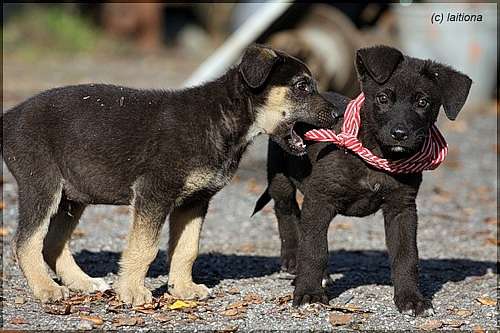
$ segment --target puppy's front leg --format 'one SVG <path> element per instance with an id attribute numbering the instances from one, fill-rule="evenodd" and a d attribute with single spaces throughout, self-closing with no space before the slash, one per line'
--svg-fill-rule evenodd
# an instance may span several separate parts
<path id="1" fill-rule="evenodd" d="M 168 282 L 168 290 L 174 296 L 183 299 L 191 299 L 195 298 L 202 299 L 206 298 L 209 294 L 209 290 L 204 284 L 195 284 L 192 279 L 192 268 L 198 254 L 199 244 L 199 239 L 204 218 L 206 214 L 208 206 L 208 202 L 200 202 L 176 207 L 170 215 L 169 256 L 170 262 L 170 266 Z"/>
<path id="2" fill-rule="evenodd" d="M 119 278 L 115 288 L 120 300 L 128 304 L 137 305 L 152 302 L 152 293 L 144 286 L 144 282 L 149 266 L 156 256 L 159 248 L 159 240 L 161 229 L 166 218 L 167 210 L 170 205 L 170 201 L 163 199 L 167 196 L 155 191 L 152 183 L 144 179 L 137 181 L 133 188 L 134 192 L 133 207 L 133 221 L 129 235 L 127 246 L 122 255 L 120 266 Z"/>
<path id="3" fill-rule="evenodd" d="M 293 306 L 316 302 L 328 303 L 328 298 L 322 285 L 322 280 L 328 264 L 328 246 L 327 237 L 328 227 L 335 214 L 335 210 L 333 206 L 329 204 L 327 200 L 321 200 L 321 196 L 316 196 L 309 192 L 304 199 L 301 220 L 299 226 L 299 238 L 297 264 L 298 264 L 298 272 L 295 281 L 295 288 L 293 302 Z"/>
<path id="4" fill-rule="evenodd" d="M 386 202 L 382 207 L 384 215 L 384 219 L 386 242 L 389 254 L 391 265 L 391 275 L 394 286 L 394 300 L 397 307 L 400 312 L 410 314 L 414 316 L 419 315 L 429 315 L 433 314 L 432 304 L 422 296 L 418 289 L 418 260 L 417 237 L 417 215 L 415 199 L 399 193 L 386 198 Z"/>

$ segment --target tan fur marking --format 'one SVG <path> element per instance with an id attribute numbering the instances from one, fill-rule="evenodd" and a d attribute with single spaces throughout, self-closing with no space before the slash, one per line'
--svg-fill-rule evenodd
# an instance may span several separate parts
<path id="1" fill-rule="evenodd" d="M 174 296 L 185 299 L 196 298 L 204 298 L 209 295 L 209 290 L 206 286 L 193 283 L 192 278 L 192 270 L 193 264 L 198 255 L 199 245 L 199 240 L 205 212 L 202 208 L 198 207 L 197 208 L 187 209 L 176 208 L 170 215 L 170 227 L 169 250 L 170 265 L 169 276 L 169 292 Z"/>
<path id="2" fill-rule="evenodd" d="M 50 219 L 57 211 L 61 199 L 62 189 L 62 182 L 59 188 L 54 195 L 52 202 L 44 219 L 40 226 L 17 250 L 17 256 L 19 264 L 28 282 L 28 284 L 33 291 L 35 297 L 44 302 L 46 301 L 55 300 L 68 296 L 68 292 L 66 288 L 60 286 L 52 280 L 48 273 L 42 253 L 44 239 L 48 231 Z"/>
<path id="3" fill-rule="evenodd" d="M 289 89 L 288 87 L 275 87 L 270 90 L 265 103 L 258 111 L 258 115 L 255 123 L 257 127 L 262 129 L 268 134 L 273 132 L 280 121 L 284 118 L 283 114 L 287 114 L 292 110 L 292 105 L 290 101 L 287 96 Z"/>
<path id="4" fill-rule="evenodd" d="M 151 263 L 156 257 L 159 247 L 159 242 L 160 230 L 152 230 L 151 226 L 155 224 L 150 217 L 139 214 L 133 209 L 134 220 L 129 233 L 127 246 L 123 252 L 120 262 L 120 268 L 119 279 L 115 288 L 119 296 L 122 301 L 136 305 L 147 303 L 151 301 L 152 297 L 150 291 L 144 287 L 144 282 L 147 271 Z"/>
<path id="5" fill-rule="evenodd" d="M 208 187 L 216 178 L 216 174 L 212 170 L 208 169 L 194 169 L 186 178 L 182 190 L 175 202 L 176 206 L 179 206 L 185 198 L 197 191 Z"/>
<path id="6" fill-rule="evenodd" d="M 82 271 L 76 263 L 70 250 L 68 242 L 76 226 L 83 211 L 83 207 L 72 211 L 70 216 L 67 212 L 58 212 L 52 218 L 44 244 L 43 251 L 44 258 L 49 266 L 61 279 L 64 284 L 72 290 L 91 292 L 98 290 L 104 291 L 110 287 L 102 279 L 92 278 Z"/>

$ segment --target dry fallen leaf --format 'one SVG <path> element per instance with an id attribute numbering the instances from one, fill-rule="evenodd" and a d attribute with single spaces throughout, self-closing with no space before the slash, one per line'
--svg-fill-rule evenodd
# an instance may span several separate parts
<path id="1" fill-rule="evenodd" d="M 236 302 L 231 304 L 226 307 L 226 309 L 235 309 L 244 307 L 248 305 L 249 304 L 245 301 L 238 301 Z"/>
<path id="2" fill-rule="evenodd" d="M 476 298 L 477 301 L 483 305 L 491 306 L 495 306 L 497 303 L 497 301 L 487 296 L 482 297 Z"/>
<path id="3" fill-rule="evenodd" d="M 140 317 L 121 317 L 117 318 L 113 318 L 113 326 L 115 327 L 128 326 L 140 326 L 144 325 L 144 321 L 145 320 Z"/>
<path id="4" fill-rule="evenodd" d="M 4 201 L 0 201 L 0 210 L 3 210 L 5 208 L 5 204 Z"/>
<path id="5" fill-rule="evenodd" d="M 217 331 L 221 333 L 232 333 L 237 331 L 239 327 L 240 326 L 237 325 L 233 326 L 229 326 Z"/>
<path id="6" fill-rule="evenodd" d="M 154 318 L 154 319 L 161 322 L 166 322 L 171 320 L 173 319 L 169 316 L 164 314 L 159 314 L 152 317 Z"/>
<path id="7" fill-rule="evenodd" d="M 481 326 L 477 325 L 473 327 L 473 332 L 476 333 L 484 333 L 485 331 Z"/>
<path id="8" fill-rule="evenodd" d="M 467 317 L 473 314 L 473 311 L 465 309 L 458 309 L 454 310 L 455 314 L 461 317 Z"/>
<path id="9" fill-rule="evenodd" d="M 10 324 L 17 325 L 28 324 L 28 323 L 25 318 L 20 317 L 16 317 L 10 320 Z"/>
<path id="10" fill-rule="evenodd" d="M 251 193 L 260 194 L 263 192 L 263 188 L 262 185 L 258 184 L 256 180 L 256 179 L 253 178 L 248 181 L 247 191 Z"/>
<path id="11" fill-rule="evenodd" d="M 418 326 L 419 329 L 426 330 L 435 330 L 443 326 L 443 322 L 439 320 L 429 320 Z"/>
<path id="12" fill-rule="evenodd" d="M 188 308 L 196 307 L 197 306 L 197 302 L 193 301 L 187 301 L 177 300 L 172 304 L 168 306 L 169 309 L 174 310 Z"/>
<path id="13" fill-rule="evenodd" d="M 234 316 L 238 314 L 239 314 L 239 310 L 237 308 L 233 308 L 222 312 L 222 315 L 227 316 Z"/>
<path id="14" fill-rule="evenodd" d="M 73 232 L 72 237 L 77 238 L 82 237 L 86 235 L 86 232 L 79 228 L 76 228 Z"/>
<path id="15" fill-rule="evenodd" d="M 240 292 L 240 290 L 239 289 L 235 287 L 232 287 L 230 288 L 226 291 L 230 294 L 239 294 Z"/>
<path id="16" fill-rule="evenodd" d="M 498 224 L 498 221 L 496 217 L 488 217 L 484 219 L 483 222 L 487 224 Z"/>
<path id="17" fill-rule="evenodd" d="M 244 243 L 246 244 L 242 244 L 238 249 L 240 252 L 247 253 L 251 253 L 256 251 L 256 246 L 254 244 L 250 243 Z"/>
<path id="18" fill-rule="evenodd" d="M 62 304 L 48 304 L 43 306 L 43 311 L 50 314 L 57 315 L 67 315 L 71 313 L 71 309 L 72 305 L 68 303 L 64 303 Z"/>
<path id="19" fill-rule="evenodd" d="M 370 313 L 372 312 L 368 310 L 364 310 L 359 307 L 355 305 L 349 304 L 345 305 L 328 305 L 327 307 L 335 311 L 347 313 Z"/>
<path id="20" fill-rule="evenodd" d="M 249 303 L 256 304 L 261 304 L 263 301 L 261 296 L 255 293 L 249 293 L 244 296 L 243 300 Z"/>
<path id="21" fill-rule="evenodd" d="M 292 294 L 286 294 L 288 295 L 281 296 L 275 299 L 274 303 L 280 305 L 286 304 L 292 300 L 293 298 Z"/>
<path id="22" fill-rule="evenodd" d="M 443 322 L 444 325 L 453 328 L 458 328 L 462 326 L 466 322 L 459 320 L 449 319 L 445 319 Z"/>
<path id="23" fill-rule="evenodd" d="M 104 322 L 103 319 L 97 316 L 88 316 L 80 315 L 80 318 L 83 320 L 89 321 L 93 323 L 91 324 L 98 326 L 103 325 Z"/>
<path id="24" fill-rule="evenodd" d="M 329 321 L 332 326 L 343 326 L 349 324 L 352 320 L 352 316 L 351 314 L 337 313 L 331 313 L 329 317 Z"/>

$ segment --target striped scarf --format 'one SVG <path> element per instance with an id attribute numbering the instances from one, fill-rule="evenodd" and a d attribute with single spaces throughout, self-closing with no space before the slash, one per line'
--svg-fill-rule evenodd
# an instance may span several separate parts
<path id="1" fill-rule="evenodd" d="M 333 130 L 327 129 L 316 129 L 308 131 L 304 137 L 309 140 L 325 142 L 332 142 L 340 147 L 346 148 L 362 158 L 365 162 L 379 169 L 398 174 L 411 173 L 416 173 L 437 168 L 444 160 L 448 151 L 448 147 L 444 138 L 436 126 L 432 125 L 420 151 L 408 158 L 394 161 L 389 160 L 376 156 L 368 149 L 364 147 L 359 139 L 357 138 L 360 126 L 360 111 L 365 99 L 363 92 L 358 97 L 350 102 L 347 107 L 344 116 L 344 120 L 341 134 L 336 134 Z"/>

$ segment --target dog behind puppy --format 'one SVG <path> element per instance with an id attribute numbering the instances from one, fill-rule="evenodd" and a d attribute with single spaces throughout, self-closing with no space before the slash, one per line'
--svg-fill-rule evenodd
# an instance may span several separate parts
<path id="1" fill-rule="evenodd" d="M 394 289 L 394 301 L 399 311 L 416 315 L 428 315 L 433 313 L 432 304 L 421 295 L 418 284 L 417 213 L 415 200 L 422 180 L 422 172 L 406 173 L 391 173 L 368 164 L 358 155 L 345 147 L 323 143 L 307 142 L 308 159 L 298 159 L 285 153 L 277 145 L 270 143 L 268 158 L 268 188 L 257 204 L 256 210 L 262 208 L 270 198 L 274 199 L 282 245 L 282 265 L 286 269 L 297 273 L 293 303 L 297 305 L 312 302 L 327 302 L 328 298 L 322 285 L 328 262 L 327 234 L 329 223 L 337 214 L 360 217 L 372 214 L 381 209 L 383 213 L 387 247 L 389 253 Z M 454 120 L 465 103 L 472 82 L 469 77 L 447 66 L 428 60 L 415 59 L 404 55 L 394 48 L 380 46 L 357 50 L 356 65 L 365 100 L 360 109 L 361 126 L 357 137 L 365 147 L 378 157 L 393 161 L 408 159 L 422 149 L 436 120 L 441 106 L 450 120 Z M 295 197 L 297 188 L 305 195 L 301 211 L 298 206 Z M 336 133 L 340 133 L 343 122 L 339 121 L 334 127 Z M 338 103 L 346 105 L 346 101 L 337 95 Z M 303 140 L 306 135 L 303 129 L 299 134 Z"/>
<path id="2" fill-rule="evenodd" d="M 115 288 L 121 301 L 135 305 L 151 302 L 151 293 L 144 285 L 144 278 L 158 250 L 160 232 L 166 217 L 170 214 L 169 256 L 170 264 L 168 288 L 170 293 L 179 298 L 204 298 L 210 293 L 207 287 L 192 281 L 192 267 L 198 253 L 199 236 L 211 197 L 229 183 L 247 146 L 257 134 L 267 133 L 290 153 L 303 148 L 292 145 L 291 128 L 298 119 L 316 126 L 330 126 L 330 103 L 319 95 L 310 72 L 302 62 L 279 51 L 266 47 L 255 45 L 247 48 L 240 63 L 217 80 L 179 91 L 140 90 L 110 85 L 92 84 L 62 87 L 43 92 L 16 106 L 3 115 L 3 158 L 18 183 L 19 220 L 15 238 L 15 250 L 19 264 L 36 298 L 45 301 L 57 300 L 68 296 L 68 289 L 87 292 L 110 288 L 103 280 L 89 277 L 75 262 L 67 243 L 86 206 L 96 204 L 131 205 L 133 219 L 126 248 L 121 256 L 119 277 Z M 45 263 L 62 279 L 62 287 L 53 281 L 46 270 Z"/>

